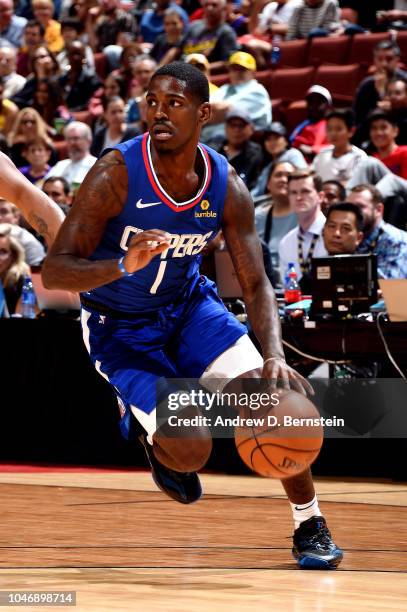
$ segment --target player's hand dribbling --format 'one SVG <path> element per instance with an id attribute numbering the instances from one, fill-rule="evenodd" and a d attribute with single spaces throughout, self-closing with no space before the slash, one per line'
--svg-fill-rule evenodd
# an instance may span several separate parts
<path id="1" fill-rule="evenodd" d="M 292 389 L 306 396 L 307 394 L 314 395 L 314 390 L 310 383 L 300 374 L 295 370 L 289 366 L 283 358 L 273 358 L 269 360 L 265 360 L 261 377 L 271 381 L 273 386 L 281 385 L 284 389 Z"/>
<path id="2" fill-rule="evenodd" d="M 169 248 L 171 239 L 171 235 L 161 230 L 153 229 L 139 233 L 132 238 L 129 245 L 127 253 L 123 260 L 123 264 L 128 273 L 133 273 L 147 266 L 154 257 Z"/>

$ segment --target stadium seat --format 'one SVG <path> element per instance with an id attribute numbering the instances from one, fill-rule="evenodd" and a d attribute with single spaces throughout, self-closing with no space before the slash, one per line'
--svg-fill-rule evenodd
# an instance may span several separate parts
<path id="1" fill-rule="evenodd" d="M 91 128 L 92 126 L 94 117 L 92 115 L 88 110 L 84 110 L 82 111 L 76 111 L 71 113 L 75 121 L 79 121 L 88 124 Z"/>
<path id="2" fill-rule="evenodd" d="M 65 140 L 53 140 L 52 144 L 56 151 L 58 155 L 58 159 L 61 160 L 66 159 L 68 156 L 67 144 Z"/>
<path id="3" fill-rule="evenodd" d="M 290 135 L 294 128 L 307 118 L 307 113 L 306 102 L 303 100 L 299 100 L 291 103 L 284 111 L 284 120 L 287 130 Z"/>
<path id="4" fill-rule="evenodd" d="M 278 69 L 289 67 L 301 67 L 305 66 L 307 62 L 307 58 L 309 41 L 306 39 L 299 39 L 301 40 L 285 41 L 279 43 L 280 53 L 280 59 L 278 63 Z"/>
<path id="5" fill-rule="evenodd" d="M 271 73 L 271 85 L 269 91 L 270 98 L 281 98 L 285 103 L 304 98 L 307 91 L 313 82 L 315 68 L 311 66 L 311 67 L 283 69 L 276 70 Z"/>
<path id="6" fill-rule="evenodd" d="M 363 68 L 357 64 L 352 65 L 338 66 L 321 66 L 317 69 L 315 74 L 314 83 L 326 87 L 330 92 L 333 99 L 334 105 L 343 104 L 348 105 L 352 104 L 356 90 L 364 74 Z"/>
<path id="7" fill-rule="evenodd" d="M 348 61 L 349 64 L 361 64 L 369 67 L 373 62 L 373 49 L 381 41 L 389 39 L 389 32 L 383 32 L 381 33 L 358 34 L 351 37 L 351 46 Z"/>
<path id="8" fill-rule="evenodd" d="M 406 64 L 407 66 L 407 30 L 403 31 L 399 31 L 397 34 L 397 38 L 396 41 L 401 51 L 401 60 L 405 66 Z"/>
<path id="9" fill-rule="evenodd" d="M 322 64 L 333 64 L 342 65 L 346 63 L 350 48 L 351 42 L 351 36 L 339 36 L 337 37 L 319 37 L 311 39 L 308 55 L 308 65 L 313 65 L 318 66 Z"/>
<path id="10" fill-rule="evenodd" d="M 211 83 L 215 84 L 219 87 L 224 84 L 228 82 L 229 78 L 229 74 L 227 73 L 220 73 L 222 74 L 211 75 L 210 78 Z"/>

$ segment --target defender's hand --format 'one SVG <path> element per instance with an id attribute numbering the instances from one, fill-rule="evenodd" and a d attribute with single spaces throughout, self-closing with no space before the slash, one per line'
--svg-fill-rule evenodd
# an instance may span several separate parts
<path id="1" fill-rule="evenodd" d="M 148 265 L 153 258 L 170 247 L 171 235 L 161 230 L 154 229 L 142 232 L 134 236 L 130 242 L 127 253 L 123 260 L 123 264 L 128 273 L 132 273 L 143 268 Z"/>
<path id="2" fill-rule="evenodd" d="M 314 390 L 310 383 L 301 375 L 295 370 L 289 366 L 283 358 L 274 358 L 269 360 L 266 359 L 263 367 L 262 378 L 267 379 L 272 381 L 273 386 L 275 386 L 281 381 L 283 388 L 288 389 L 292 388 L 306 396 L 307 394 L 314 395 Z"/>

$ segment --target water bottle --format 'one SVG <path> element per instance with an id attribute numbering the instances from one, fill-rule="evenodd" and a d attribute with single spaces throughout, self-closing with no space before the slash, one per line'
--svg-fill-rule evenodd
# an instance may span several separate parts
<path id="1" fill-rule="evenodd" d="M 276 46 L 274 46 L 272 47 L 271 58 L 271 63 L 273 66 L 277 66 L 279 63 L 281 54 L 280 47 Z"/>
<path id="2" fill-rule="evenodd" d="M 25 275 L 24 282 L 22 289 L 21 304 L 21 312 L 23 318 L 30 318 L 32 319 L 36 317 L 35 306 L 36 308 L 36 297 L 33 286 L 31 278 L 29 275 Z"/>
<path id="3" fill-rule="evenodd" d="M 289 264 L 288 271 L 288 279 L 286 280 L 285 287 L 284 297 L 286 305 L 291 304 L 297 302 L 301 300 L 301 290 L 298 283 L 296 270 L 295 269 L 294 264 Z"/>

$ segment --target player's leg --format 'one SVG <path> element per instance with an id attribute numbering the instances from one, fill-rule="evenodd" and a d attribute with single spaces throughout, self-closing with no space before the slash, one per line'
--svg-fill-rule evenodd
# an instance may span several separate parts
<path id="1" fill-rule="evenodd" d="M 311 470 L 307 470 L 296 476 L 282 480 L 282 484 L 289 500 L 294 519 L 293 554 L 302 568 L 321 569 L 335 568 L 342 561 L 343 554 L 333 541 L 325 520 L 320 511 L 314 487 Z M 244 391 L 247 387 L 246 380 L 253 378 L 259 378 L 261 374 L 262 358 L 248 337 L 244 336 L 212 362 L 201 377 L 201 384 L 212 390 L 219 389 L 225 396 Z M 271 403 L 269 408 L 264 411 L 272 410 Z"/>
<path id="2" fill-rule="evenodd" d="M 121 416 L 120 427 L 122 435 L 130 441 L 139 440 L 144 446 L 152 471 L 153 478 L 159 488 L 172 498 L 182 503 L 190 503 L 200 498 L 202 490 L 196 473 L 180 474 L 160 464 L 153 453 L 152 437 L 156 429 L 155 399 L 158 380 L 164 376 L 174 376 L 175 372 L 170 362 L 160 348 L 162 330 L 159 324 L 156 329 L 152 323 L 148 326 L 146 320 L 141 324 L 113 320 L 108 316 L 83 309 L 81 319 L 85 345 L 97 370 L 113 387 L 117 396 Z"/>

